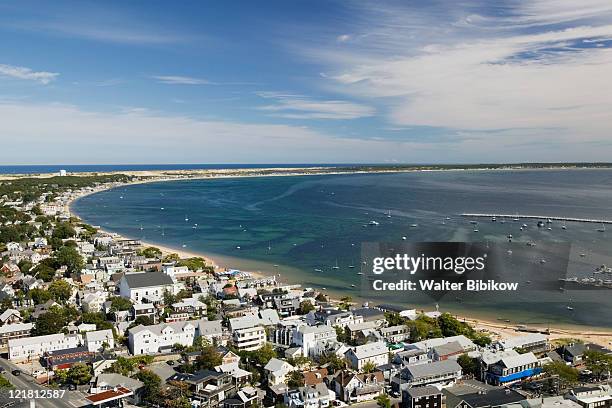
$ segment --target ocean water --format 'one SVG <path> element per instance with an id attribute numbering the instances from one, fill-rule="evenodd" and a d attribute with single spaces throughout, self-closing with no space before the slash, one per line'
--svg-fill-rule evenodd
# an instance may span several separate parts
<path id="1" fill-rule="evenodd" d="M 571 249 L 567 275 L 590 276 L 595 267 L 602 264 L 612 265 L 612 225 L 609 232 L 598 232 L 599 225 L 568 222 L 564 231 L 560 222 L 551 223 L 551 230 L 536 227 L 536 220 L 493 222 L 485 218 L 479 221 L 478 232 L 461 213 L 500 213 L 607 219 L 612 219 L 612 170 L 525 170 L 521 171 L 459 171 L 311 176 L 266 177 L 175 181 L 134 185 L 101 192 L 76 201 L 72 209 L 87 222 L 121 234 L 168 246 L 209 254 L 224 266 L 279 274 L 288 281 L 378 303 L 392 303 L 426 309 L 435 307 L 436 302 L 427 298 L 402 294 L 365 298 L 360 291 L 361 243 L 366 242 L 400 242 L 403 236 L 408 242 L 463 241 L 506 243 L 508 234 L 513 234 L 514 245 L 523 245 L 527 242 L 570 243 Z M 612 328 L 612 290 L 586 291 L 570 290 L 512 296 L 496 294 L 466 300 L 450 297 L 438 301 L 440 309 L 527 324 L 578 324 Z M 524 282 L 531 277 L 517 270 Z M 379 222 L 379 226 L 366 226 L 372 220 Z M 519 231 L 523 222 L 529 226 Z"/>

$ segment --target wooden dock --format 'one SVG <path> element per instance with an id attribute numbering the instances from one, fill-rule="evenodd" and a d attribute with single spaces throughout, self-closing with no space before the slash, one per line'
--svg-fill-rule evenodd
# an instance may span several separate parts
<path id="1" fill-rule="evenodd" d="M 490 218 L 511 219 L 529 219 L 558 221 L 575 222 L 585 223 L 608 224 L 612 224 L 612 220 L 579 218 L 569 217 L 542 216 L 538 215 L 510 214 L 495 214 L 473 213 L 464 213 L 460 216 L 470 218 Z"/>

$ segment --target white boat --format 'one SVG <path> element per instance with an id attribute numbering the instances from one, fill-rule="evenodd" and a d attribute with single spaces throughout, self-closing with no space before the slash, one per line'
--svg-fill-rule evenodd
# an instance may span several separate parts
<path id="1" fill-rule="evenodd" d="M 336 270 L 340 269 L 339 268 L 337 260 L 336 259 L 336 264 L 334 266 L 333 265 L 331 269 Z"/>
<path id="2" fill-rule="evenodd" d="M 402 236 L 402 240 L 406 240 L 408 238 L 406 236 Z"/>
<path id="3" fill-rule="evenodd" d="M 363 275 L 363 273 L 362 272 L 358 272 L 357 275 Z"/>
<path id="4" fill-rule="evenodd" d="M 546 262 L 546 260 L 545 259 L 541 259 L 540 262 L 541 264 L 545 264 Z"/>
<path id="5" fill-rule="evenodd" d="M 447 220 L 448 220 L 452 219 L 449 217 L 444 218 Z"/>
<path id="6" fill-rule="evenodd" d="M 570 306 L 566 306 L 567 310 L 572 311 L 574 310 L 574 308 Z"/>
<path id="7" fill-rule="evenodd" d="M 378 226 L 379 224 L 379 222 L 372 220 L 370 221 L 369 221 L 368 225 L 374 226 Z"/>
<path id="8" fill-rule="evenodd" d="M 242 248 L 240 246 L 236 246 L 236 249 L 240 250 Z"/>
<path id="9" fill-rule="evenodd" d="M 527 224 L 522 224 L 522 228 L 527 228 L 528 227 Z"/>
<path id="10" fill-rule="evenodd" d="M 479 230 L 478 229 L 474 229 L 473 232 L 479 232 Z"/>
<path id="11" fill-rule="evenodd" d="M 604 232 L 606 231 L 605 226 L 603 223 L 602 224 L 601 228 L 600 228 L 596 231 L 600 232 Z"/>
<path id="12" fill-rule="evenodd" d="M 354 284 L 350 284 L 352 285 L 350 286 L 354 288 L 356 286 Z"/>
<path id="13" fill-rule="evenodd" d="M 388 211 L 386 216 L 388 217 L 386 218 L 391 218 L 391 211 L 390 210 Z"/>
<path id="14" fill-rule="evenodd" d="M 563 224 L 561 228 L 564 230 L 565 230 L 568 228 L 564 225 Z"/>
<path id="15" fill-rule="evenodd" d="M 314 271 L 317 272 L 323 272 L 321 269 L 317 268 L 315 268 Z"/>
<path id="16" fill-rule="evenodd" d="M 187 246 L 188 245 L 184 244 L 183 243 L 182 248 L 186 248 Z"/>
<path id="17" fill-rule="evenodd" d="M 186 223 L 187 221 L 188 223 L 189 219 L 186 215 L 184 219 Z"/>
<path id="18" fill-rule="evenodd" d="M 414 228 L 418 227 L 418 224 L 411 224 L 411 227 Z"/>

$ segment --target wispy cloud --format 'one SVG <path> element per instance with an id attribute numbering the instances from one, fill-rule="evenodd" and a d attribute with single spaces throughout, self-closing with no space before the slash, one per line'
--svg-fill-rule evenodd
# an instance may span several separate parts
<path id="1" fill-rule="evenodd" d="M 332 100 L 316 100 L 299 95 L 287 93 L 269 92 L 260 92 L 258 95 L 263 98 L 269 99 L 273 99 L 275 103 L 259 107 L 256 109 L 269 112 L 272 116 L 291 119 L 354 119 L 372 116 L 376 113 L 375 109 L 371 107 L 346 101 Z"/>
<path id="2" fill-rule="evenodd" d="M 17 79 L 34 81 L 45 85 L 56 79 L 59 73 L 48 72 L 44 71 L 35 71 L 29 68 L 25 67 L 2 64 L 0 64 L 0 77 L 3 76 Z"/>
<path id="3" fill-rule="evenodd" d="M 324 65 L 323 85 L 330 90 L 386 107 L 386 117 L 391 126 L 424 126 L 471 131 L 489 131 L 491 138 L 510 143 L 512 138 L 529 128 L 531 137 L 549 140 L 550 129 L 555 128 L 557 140 L 576 144 L 589 140 L 601 140 L 609 138 L 612 131 L 612 82 L 606 80 L 612 70 L 612 47 L 605 39 L 612 38 L 612 4 L 605 0 L 521 0 L 492 6 L 490 2 L 483 1 L 431 4 L 427 6 L 393 6 L 371 7 L 369 3 L 358 3 L 353 23 L 340 29 L 353 33 L 350 41 L 338 44 L 338 35 L 298 49 L 303 55 Z M 503 134 L 495 133 L 495 129 L 515 129 Z"/>
<path id="4" fill-rule="evenodd" d="M 156 79 L 159 83 L 178 85 L 209 85 L 213 83 L 205 79 L 185 76 L 180 76 L 168 75 L 166 76 L 162 75 L 157 76 L 153 76 L 150 78 Z"/>

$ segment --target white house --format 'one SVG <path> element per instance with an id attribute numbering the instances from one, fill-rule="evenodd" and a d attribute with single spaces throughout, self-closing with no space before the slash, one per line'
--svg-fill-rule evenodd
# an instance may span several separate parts
<path id="1" fill-rule="evenodd" d="M 271 358 L 264 368 L 267 374 L 268 384 L 271 385 L 277 385 L 286 382 L 286 378 L 289 373 L 296 370 L 293 366 L 284 360 L 280 360 L 276 358 Z"/>
<path id="2" fill-rule="evenodd" d="M 302 356 L 311 356 L 315 354 L 315 350 L 320 349 L 317 344 L 329 342 L 335 342 L 337 339 L 337 334 L 335 328 L 327 325 L 315 326 L 302 325 L 293 330 L 293 342 L 302 349 Z"/>
<path id="3" fill-rule="evenodd" d="M 9 359 L 15 361 L 22 361 L 30 359 L 34 359 L 49 351 L 55 351 L 78 347 L 81 343 L 82 339 L 80 335 L 67 335 L 61 333 L 34 337 L 28 337 L 16 339 L 11 339 L 8 341 Z"/>
<path id="4" fill-rule="evenodd" d="M 260 325 L 256 325 L 258 326 L 244 328 L 233 330 L 232 335 L 232 339 L 233 343 L 238 350 L 252 351 L 260 349 L 266 342 L 266 335 L 265 328 Z"/>
<path id="5" fill-rule="evenodd" d="M 170 348 L 175 344 L 180 344 L 184 346 L 189 346 L 193 345 L 194 339 L 203 334 L 208 338 L 212 338 L 216 336 L 221 336 L 221 327 L 220 322 L 215 323 L 204 320 L 194 320 L 192 321 L 184 321 L 147 326 L 140 325 L 132 328 L 128 331 L 128 345 L 130 353 L 134 355 L 158 353 L 161 350 Z"/>
<path id="6" fill-rule="evenodd" d="M 94 352 L 103 350 L 106 342 L 107 349 L 113 349 L 115 345 L 112 330 L 106 329 L 107 330 L 90 331 L 86 332 L 84 336 L 86 345 L 89 352 Z"/>
<path id="7" fill-rule="evenodd" d="M 148 296 L 162 297 L 165 291 L 175 294 L 175 283 L 169 275 L 159 272 L 140 272 L 138 273 L 126 273 L 121 279 L 119 283 L 120 292 L 120 296 L 134 301 L 140 303 L 142 299 Z"/>
<path id="8" fill-rule="evenodd" d="M 346 357 L 351 367 L 360 372 L 367 363 L 372 363 L 376 367 L 383 365 L 388 363 L 389 359 L 388 355 L 389 351 L 384 341 L 380 341 L 378 342 L 370 343 L 363 345 L 350 348 L 345 354 Z"/>

